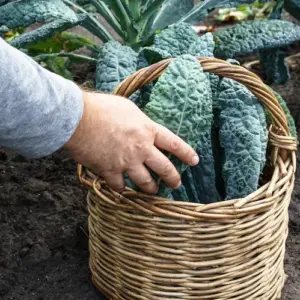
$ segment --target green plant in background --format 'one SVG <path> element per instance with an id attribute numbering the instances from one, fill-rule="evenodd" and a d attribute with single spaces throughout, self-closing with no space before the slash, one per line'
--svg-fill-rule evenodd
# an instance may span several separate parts
<path id="1" fill-rule="evenodd" d="M 95 46 L 90 40 L 84 37 L 65 32 L 68 29 L 80 24 L 86 19 L 87 15 L 83 14 L 77 14 L 67 6 L 61 0 L 45 1 L 26 0 L 28 1 L 5 1 L 0 4 L 0 27 L 6 40 L 13 46 L 22 50 L 33 57 L 44 66 L 57 73 L 71 80 L 72 76 L 67 67 L 69 63 L 85 60 L 91 60 L 91 58 L 76 54 L 71 52 L 86 46 Z M 37 28 L 29 31 L 23 29 L 36 23 L 43 24 Z"/>
<path id="2" fill-rule="evenodd" d="M 253 20 L 257 20 L 264 19 L 268 17 L 272 11 L 276 3 L 276 1 L 272 1 L 268 3 L 261 3 L 257 1 L 255 3 L 251 4 L 245 4 L 238 7 L 230 8 L 219 9 L 218 12 L 215 17 L 217 21 L 224 22 L 235 22 Z"/>
<path id="3" fill-rule="evenodd" d="M 47 65 L 53 65 L 51 60 L 58 61 L 60 67 L 55 69 L 62 75 L 70 78 L 70 72 L 62 73 L 63 68 L 73 62 L 80 62 L 84 60 L 94 63 L 98 56 L 102 57 L 101 45 L 96 45 L 90 41 L 83 42 L 83 38 L 75 37 L 81 41 L 75 49 L 55 48 L 56 51 L 51 50 L 50 55 L 46 57 L 48 46 L 39 53 L 31 51 L 32 47 L 47 41 L 54 42 L 59 34 L 78 25 L 83 26 L 104 43 L 118 40 L 131 48 L 136 52 L 142 51 L 146 54 L 148 50 L 144 48 L 153 44 L 155 37 L 161 30 L 173 25 L 184 23 L 195 24 L 199 21 L 204 20 L 209 13 L 215 9 L 225 9 L 237 7 L 248 16 L 257 17 L 257 11 L 263 10 L 269 18 L 279 20 L 283 7 L 294 16 L 300 16 L 300 2 L 295 0 L 263 1 L 239 0 L 212 0 L 198 1 L 197 5 L 193 0 L 66 0 L 35 0 L 5 1 L 1 0 L 0 5 L 0 35 L 38 23 L 43 25 L 36 29 L 15 34 L 7 39 L 12 45 L 34 56 L 38 55 L 37 61 L 47 61 Z M 259 51 L 265 76 L 268 83 L 285 83 L 289 78 L 288 68 L 285 63 L 285 54 L 279 49 L 299 39 L 299 27 L 285 22 L 278 21 L 275 26 L 277 33 L 268 24 L 269 20 L 265 19 L 260 22 L 258 27 L 258 23 L 247 22 L 244 27 L 237 27 L 226 29 L 221 33 L 226 38 L 220 39 L 221 43 L 215 53 L 216 57 L 230 57 L 220 51 L 236 45 L 242 51 L 236 51 L 231 57 L 246 55 Z M 89 58 L 72 52 L 84 47 L 92 50 Z M 288 34 L 284 37 L 287 25 L 293 34 Z M 99 15 L 105 20 L 105 24 L 100 20 Z M 185 39 L 183 32 L 181 42 Z M 273 33 L 268 36 L 269 29 Z M 101 73 L 101 67 L 96 73 Z M 115 34 L 110 33 L 112 28 Z M 219 38 L 218 31 L 215 37 Z M 275 42 L 280 36 L 279 42 Z M 245 33 L 240 31 L 245 29 Z M 70 38 L 74 41 L 74 37 Z"/>
<path id="4" fill-rule="evenodd" d="M 69 70 L 69 66 L 73 63 L 79 63 L 86 62 L 95 64 L 97 62 L 96 58 L 72 52 L 85 47 L 89 47 L 93 48 L 95 44 L 91 40 L 83 36 L 68 32 L 62 32 L 47 40 L 27 47 L 26 53 L 34 58 L 38 62 L 52 71 L 68 79 L 72 79 L 72 75 Z"/>
<path id="5" fill-rule="evenodd" d="M 14 39 L 18 37 L 25 32 L 25 29 L 23 28 L 17 28 L 17 29 L 11 31 L 7 30 L 4 30 L 3 34 L 5 41 L 9 43 L 13 41 Z"/>

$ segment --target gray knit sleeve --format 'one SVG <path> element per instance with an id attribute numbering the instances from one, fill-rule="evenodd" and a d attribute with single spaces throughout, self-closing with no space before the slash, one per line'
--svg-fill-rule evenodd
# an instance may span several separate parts
<path id="1" fill-rule="evenodd" d="M 0 146 L 12 149 L 21 154 L 28 157 L 35 158 L 41 157 L 52 153 L 62 147 L 69 139 L 77 127 L 82 115 L 83 109 L 83 97 L 82 92 L 76 84 L 44 69 L 29 57 L 20 51 L 7 44 L 4 40 L 0 38 Z"/>

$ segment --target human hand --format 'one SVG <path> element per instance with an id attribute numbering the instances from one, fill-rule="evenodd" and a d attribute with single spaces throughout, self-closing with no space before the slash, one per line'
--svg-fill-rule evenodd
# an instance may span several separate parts
<path id="1" fill-rule="evenodd" d="M 189 165 L 196 165 L 199 160 L 197 153 L 186 143 L 166 128 L 154 122 L 149 118 L 133 103 L 129 100 L 119 96 L 96 93 L 88 93 L 84 92 L 84 109 L 83 116 L 77 129 L 65 147 L 77 162 L 89 168 L 102 177 L 111 188 L 119 193 L 125 188 L 123 174 L 125 171 L 133 182 L 141 189 L 145 192 L 152 194 L 158 193 L 158 186 L 145 166 L 154 171 L 158 176 L 172 188 L 178 188 L 181 183 L 180 176 L 173 164 L 170 161 L 159 149 L 165 150 L 171 153 Z"/>

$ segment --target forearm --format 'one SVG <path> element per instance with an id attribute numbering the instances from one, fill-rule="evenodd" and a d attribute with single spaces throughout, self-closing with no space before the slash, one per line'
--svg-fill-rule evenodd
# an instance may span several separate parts
<path id="1" fill-rule="evenodd" d="M 82 115 L 83 109 L 83 96 L 81 90 L 74 83 L 48 71 L 43 68 L 26 55 L 10 46 L 0 39 L 0 146 L 12 149 L 19 153 L 28 157 L 41 157 L 52 153 L 62 147 L 71 137 L 78 125 Z"/>

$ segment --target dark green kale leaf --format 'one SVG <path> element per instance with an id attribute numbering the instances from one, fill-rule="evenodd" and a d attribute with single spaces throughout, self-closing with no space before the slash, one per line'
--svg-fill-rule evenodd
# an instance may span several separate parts
<path id="1" fill-rule="evenodd" d="M 215 45 L 215 56 L 221 58 L 232 58 L 238 56 L 248 55 L 258 51 L 286 46 L 296 41 L 300 40 L 300 26 L 284 20 L 265 20 L 261 21 L 254 21 L 242 23 L 226 29 L 218 31 L 214 34 Z"/>
<path id="2" fill-rule="evenodd" d="M 145 106 L 144 111 L 152 120 L 166 127 L 184 140 L 195 149 L 199 142 L 200 133 L 204 131 L 211 126 L 211 121 L 207 115 L 211 115 L 212 111 L 212 101 L 209 81 L 203 71 L 197 59 L 189 55 L 184 55 L 172 61 L 156 83 L 151 94 L 149 103 Z M 170 156 L 171 160 L 181 175 L 187 167 L 183 162 L 174 156 Z M 167 197 L 170 193 L 171 189 L 161 182 L 160 187 L 159 195 Z"/>

